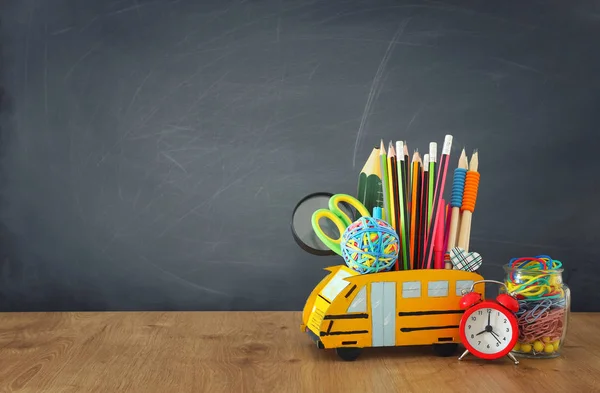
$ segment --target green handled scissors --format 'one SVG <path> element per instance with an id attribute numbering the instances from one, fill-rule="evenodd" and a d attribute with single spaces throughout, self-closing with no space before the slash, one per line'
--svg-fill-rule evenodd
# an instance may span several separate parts
<path id="1" fill-rule="evenodd" d="M 329 209 L 318 209 L 313 213 L 311 221 L 313 229 L 316 234 L 322 242 L 334 252 L 341 256 L 341 239 L 343 234 L 347 227 L 351 225 L 353 221 L 340 206 L 341 203 L 346 203 L 355 209 L 360 215 L 360 217 L 371 217 L 370 213 L 362 203 L 352 196 L 345 194 L 334 194 L 329 200 Z M 337 228 L 339 233 L 339 237 L 335 239 L 327 235 L 323 230 L 319 222 L 321 218 L 329 219 Z"/>

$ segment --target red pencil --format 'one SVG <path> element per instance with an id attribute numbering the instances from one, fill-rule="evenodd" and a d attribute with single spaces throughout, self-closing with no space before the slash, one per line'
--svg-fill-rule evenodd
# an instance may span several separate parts
<path id="1" fill-rule="evenodd" d="M 420 269 L 424 269 L 423 259 L 426 241 L 428 209 L 428 188 L 429 178 L 428 174 L 429 162 L 429 154 L 424 154 L 423 169 L 421 175 L 421 191 L 419 211 L 419 235 L 418 256 L 416 259 L 415 263 Z"/>

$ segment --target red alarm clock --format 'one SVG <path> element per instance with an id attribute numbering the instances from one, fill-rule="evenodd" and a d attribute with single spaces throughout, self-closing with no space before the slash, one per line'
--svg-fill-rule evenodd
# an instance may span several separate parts
<path id="1" fill-rule="evenodd" d="M 504 286 L 502 282 L 491 280 L 482 280 L 474 283 L 469 291 L 461 298 L 460 307 L 465 310 L 459 326 L 462 343 L 467 350 L 458 359 L 462 360 L 469 352 L 481 359 L 492 360 L 507 356 L 516 364 L 520 363 L 510 352 L 514 347 L 518 338 L 518 325 L 515 313 L 520 309 L 517 300 L 509 294 L 499 294 L 494 301 L 482 300 L 481 295 L 472 289 L 477 283 L 488 282 L 496 283 Z"/>

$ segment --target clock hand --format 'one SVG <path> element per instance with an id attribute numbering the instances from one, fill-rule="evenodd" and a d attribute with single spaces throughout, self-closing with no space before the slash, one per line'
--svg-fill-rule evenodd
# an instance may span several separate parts
<path id="1" fill-rule="evenodd" d="M 484 330 L 476 334 L 476 336 L 480 335 L 486 332 L 488 330 Z"/>
<path id="2" fill-rule="evenodd" d="M 491 312 L 488 312 L 488 321 L 487 326 L 491 326 L 490 320 L 491 316 Z"/>
<path id="3" fill-rule="evenodd" d="M 501 342 L 498 337 L 496 333 L 493 331 L 491 331 L 491 333 L 498 342 L 500 345 L 501 343 Z"/>

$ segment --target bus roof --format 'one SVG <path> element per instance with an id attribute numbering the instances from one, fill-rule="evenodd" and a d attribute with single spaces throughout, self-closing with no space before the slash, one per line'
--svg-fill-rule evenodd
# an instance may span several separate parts
<path id="1" fill-rule="evenodd" d="M 417 281 L 431 281 L 446 280 L 450 281 L 463 280 L 470 280 L 474 281 L 483 280 L 483 277 L 476 273 L 459 270 L 435 269 L 417 269 L 419 270 L 395 271 L 357 275 L 345 278 L 345 280 L 358 286 L 363 286 L 368 283 L 373 282 L 394 282 Z M 329 271 L 335 272 L 339 270 L 338 266 Z"/>

